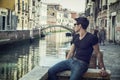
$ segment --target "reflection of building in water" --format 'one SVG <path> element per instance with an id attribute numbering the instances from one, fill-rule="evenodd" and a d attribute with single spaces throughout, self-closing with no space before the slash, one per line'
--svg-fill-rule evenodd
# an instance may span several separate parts
<path id="1" fill-rule="evenodd" d="M 0 51 L 0 80 L 17 80 L 24 76 L 26 74 L 33 69 L 36 65 L 45 66 L 50 66 L 61 60 L 63 60 L 63 58 L 59 57 L 62 55 L 58 53 L 60 52 L 59 48 L 64 45 L 62 43 L 66 42 L 66 41 L 70 39 L 64 37 L 65 35 L 64 31 L 63 33 L 59 33 L 55 34 L 53 33 L 47 37 L 47 35 L 45 40 L 40 40 L 40 43 L 39 40 L 35 40 L 30 46 L 29 42 L 23 43 L 25 44 L 20 43 L 19 45 L 15 45 L 13 44 L 1 50 Z"/>
<path id="2" fill-rule="evenodd" d="M 58 50 L 59 47 L 63 45 L 62 44 L 66 43 L 71 41 L 71 37 L 67 37 L 65 36 L 65 32 L 60 32 L 62 33 L 53 33 L 50 35 L 46 37 L 47 42 L 48 40 L 47 46 L 48 48 L 46 49 L 49 49 L 49 47 L 53 47 L 54 49 Z M 49 44 L 49 42 L 50 42 L 50 43 Z"/>
<path id="3" fill-rule="evenodd" d="M 17 80 L 18 78 L 17 77 L 17 73 L 16 75 L 17 71 L 17 63 L 16 65 L 17 61 L 17 57 L 15 55 L 11 54 L 5 54 L 7 55 L 2 54 L 2 50 L 0 56 L 0 80 Z M 7 49 L 6 48 L 6 50 L 7 50 Z M 9 50 L 8 49 L 8 51 L 9 51 Z"/>
<path id="4" fill-rule="evenodd" d="M 17 80 L 19 79 L 35 67 L 35 65 L 37 65 L 39 61 L 38 51 L 39 51 L 37 47 L 38 47 L 39 43 L 38 42 L 34 43 L 34 44 L 30 46 L 30 44 L 29 43 L 25 43 L 25 45 L 21 44 L 23 45 L 11 45 L 8 47 L 4 49 L 6 50 L 0 50 L 1 51 L 0 56 L 0 80 Z"/>
<path id="5" fill-rule="evenodd" d="M 61 56 L 62 51 L 60 54 L 60 48 L 63 47 L 63 44 L 71 39 L 69 38 L 70 39 L 66 38 L 65 33 L 66 32 L 61 32 L 63 33 L 52 33 L 48 36 L 45 37 L 45 40 L 41 40 L 40 43 L 40 45 L 43 45 L 39 48 L 40 62 L 40 66 L 50 66 L 54 64 L 59 61 L 63 60 L 64 58 L 64 56 L 62 57 L 61 58 L 62 54 Z"/>
<path id="6" fill-rule="evenodd" d="M 18 79 L 17 76 L 17 65 L 14 63 L 0 63 L 0 80 L 17 80 Z"/>
<path id="7" fill-rule="evenodd" d="M 39 45 L 43 45 L 39 47 L 39 51 L 40 59 L 39 57 L 40 60 L 39 65 L 42 66 L 46 65 L 47 64 L 46 57 L 46 51 L 47 53 L 46 48 L 46 41 L 44 40 L 40 40 L 39 44 L 40 43 Z"/>

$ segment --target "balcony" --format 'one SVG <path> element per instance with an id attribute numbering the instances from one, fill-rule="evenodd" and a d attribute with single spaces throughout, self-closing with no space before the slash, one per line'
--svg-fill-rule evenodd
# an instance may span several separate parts
<path id="1" fill-rule="evenodd" d="M 98 10 L 99 12 L 103 10 L 101 9 L 100 7 Z"/>
<path id="2" fill-rule="evenodd" d="M 110 5 L 110 11 L 116 11 L 120 9 L 120 1 L 116 1 L 118 2 L 112 3 Z"/>
<path id="3" fill-rule="evenodd" d="M 103 10 L 107 10 L 107 5 L 105 5 L 103 6 L 102 7 Z"/>
<path id="4" fill-rule="evenodd" d="M 95 0 L 91 0 L 94 2 L 95 2 Z"/>
<path id="5" fill-rule="evenodd" d="M 85 12 L 86 17 L 87 16 L 90 16 L 90 8 L 88 8 Z"/>

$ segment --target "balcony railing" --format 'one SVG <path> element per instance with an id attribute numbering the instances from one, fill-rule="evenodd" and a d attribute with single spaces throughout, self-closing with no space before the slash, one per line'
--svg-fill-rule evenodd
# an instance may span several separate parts
<path id="1" fill-rule="evenodd" d="M 95 0 L 91 0 L 94 2 L 95 2 Z"/>
<path id="2" fill-rule="evenodd" d="M 107 10 L 107 5 L 105 5 L 103 6 L 102 7 L 103 10 Z"/>
<path id="3" fill-rule="evenodd" d="M 120 9 L 120 1 L 116 1 L 118 2 L 112 3 L 110 5 L 110 11 L 115 11 Z"/>

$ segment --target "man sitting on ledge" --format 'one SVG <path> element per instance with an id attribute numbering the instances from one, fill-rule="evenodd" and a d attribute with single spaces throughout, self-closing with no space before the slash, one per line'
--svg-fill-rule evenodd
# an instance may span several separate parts
<path id="1" fill-rule="evenodd" d="M 100 70 L 101 76 L 107 76 L 107 72 L 106 72 L 104 64 L 102 58 L 103 60 L 101 53 L 99 49 L 98 40 L 98 38 L 92 34 L 86 31 L 87 27 L 88 27 L 89 23 L 88 19 L 84 17 L 80 17 L 75 19 L 76 23 L 75 28 L 75 32 L 76 32 L 80 35 L 76 37 L 72 45 L 71 44 L 71 48 L 67 56 L 67 60 L 62 61 L 58 63 L 52 67 L 48 70 L 48 80 L 57 80 L 57 73 L 68 70 L 72 71 L 71 72 L 70 80 L 81 80 L 81 79 L 84 74 L 88 69 L 89 64 L 93 51 L 93 49 L 96 54 L 97 54 L 98 62 L 100 64 L 101 72 Z"/>

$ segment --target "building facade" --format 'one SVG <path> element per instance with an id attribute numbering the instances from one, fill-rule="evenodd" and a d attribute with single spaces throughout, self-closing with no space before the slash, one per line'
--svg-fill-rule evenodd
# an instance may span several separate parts
<path id="1" fill-rule="evenodd" d="M 8 10 L 6 9 L 0 8 L 0 30 L 6 30 L 7 28 L 7 22 L 6 24 L 7 20 Z"/>
<path id="2" fill-rule="evenodd" d="M 120 43 L 120 1 L 118 0 L 111 0 L 113 1 L 109 0 L 109 24 L 110 28 L 109 26 L 110 34 L 109 32 L 110 36 L 109 40 L 115 43 Z"/>
<path id="3" fill-rule="evenodd" d="M 28 7 L 29 3 L 28 0 L 15 0 L 15 12 L 14 10 L 15 16 L 16 14 L 18 18 L 17 23 L 17 30 L 28 30 L 29 29 L 28 24 Z"/>
<path id="4" fill-rule="evenodd" d="M 5 31 L 16 30 L 17 24 L 17 17 L 14 13 L 13 10 L 14 12 L 14 6 L 15 8 L 14 3 L 15 5 L 15 0 L 9 1 L 11 0 L 0 0 L 0 29 L 1 31 Z"/>
<path id="5" fill-rule="evenodd" d="M 74 24 L 73 20 L 73 16 L 72 11 L 66 10 L 68 9 L 63 9 L 61 5 L 59 4 L 48 4 L 47 7 L 47 17 L 48 15 L 47 20 L 47 24 L 54 25 L 58 25 L 69 26 L 73 26 L 73 22 Z"/>
<path id="6" fill-rule="evenodd" d="M 119 17 L 120 13 L 120 7 L 119 9 L 120 5 L 120 1 L 118 0 L 86 0 L 86 9 L 85 13 L 87 17 L 88 17 L 90 21 L 90 25 L 89 25 L 91 29 L 94 29 L 97 25 L 99 29 L 100 30 L 103 26 L 106 30 L 106 35 L 107 33 L 106 37 L 108 41 L 116 43 L 120 43 L 120 35 L 119 37 L 120 33 L 120 26 L 119 21 L 120 21 L 119 19 L 120 15 Z"/>
<path id="7" fill-rule="evenodd" d="M 38 26 L 45 25 L 47 25 L 47 4 L 46 3 L 42 3 L 41 1 L 40 6 L 38 15 L 39 19 Z"/>

